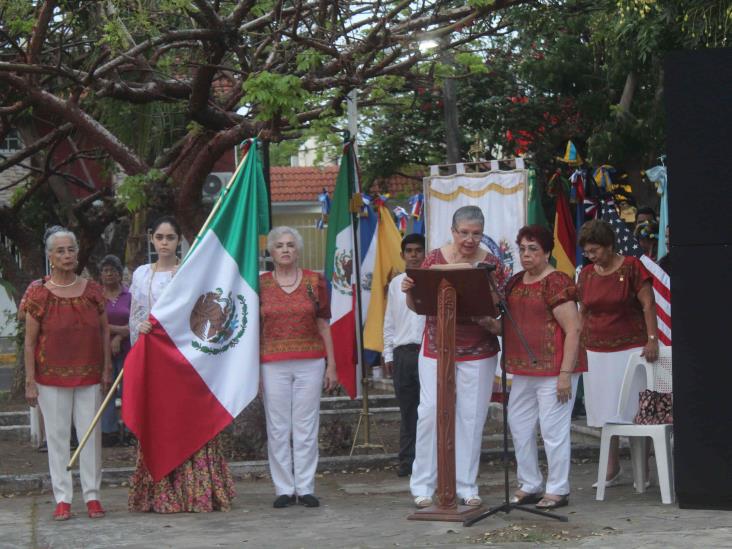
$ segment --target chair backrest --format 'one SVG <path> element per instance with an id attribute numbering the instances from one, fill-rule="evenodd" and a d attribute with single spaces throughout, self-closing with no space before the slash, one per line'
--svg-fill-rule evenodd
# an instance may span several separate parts
<path id="1" fill-rule="evenodd" d="M 653 363 L 645 363 L 647 378 L 647 388 L 662 393 L 672 393 L 672 347 L 659 346 L 659 356 L 657 361 Z"/>
<path id="2" fill-rule="evenodd" d="M 628 360 L 622 384 L 617 413 L 617 421 L 632 423 L 638 409 L 639 401 L 638 396 L 641 391 L 649 389 L 664 393 L 672 393 L 671 361 L 672 357 L 671 347 L 660 346 L 658 360 L 653 363 L 649 363 L 642 357 L 640 352 L 633 353 Z"/>

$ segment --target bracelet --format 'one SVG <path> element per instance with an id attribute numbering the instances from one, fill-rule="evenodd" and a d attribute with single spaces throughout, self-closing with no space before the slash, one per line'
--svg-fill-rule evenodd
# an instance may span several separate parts
<path id="1" fill-rule="evenodd" d="M 646 337 L 650 340 L 654 341 L 658 339 L 659 338 L 655 335 L 649 335 Z"/>

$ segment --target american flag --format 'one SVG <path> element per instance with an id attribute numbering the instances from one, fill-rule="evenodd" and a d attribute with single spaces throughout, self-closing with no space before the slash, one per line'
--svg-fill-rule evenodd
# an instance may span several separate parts
<path id="1" fill-rule="evenodd" d="M 602 200 L 602 219 L 611 225 L 616 235 L 616 248 L 622 255 L 638 257 L 652 277 L 652 285 L 656 304 L 657 320 L 659 332 L 658 336 L 661 343 L 671 347 L 671 303 L 670 278 L 667 273 L 648 256 L 644 255 L 641 247 L 633 234 L 619 216 L 614 202 L 610 200 Z"/>

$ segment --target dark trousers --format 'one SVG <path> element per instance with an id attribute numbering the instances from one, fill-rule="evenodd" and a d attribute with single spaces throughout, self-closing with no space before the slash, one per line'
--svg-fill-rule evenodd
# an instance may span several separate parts
<path id="1" fill-rule="evenodd" d="M 417 411 L 419 403 L 420 389 L 418 370 L 419 345 L 411 345 L 399 346 L 394 349 L 393 385 L 399 404 L 401 416 L 399 460 L 400 464 L 411 467 L 415 454 L 416 431 L 417 421 Z"/>

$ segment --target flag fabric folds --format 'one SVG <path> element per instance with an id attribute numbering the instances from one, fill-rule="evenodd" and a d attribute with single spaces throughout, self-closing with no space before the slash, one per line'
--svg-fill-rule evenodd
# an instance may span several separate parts
<path id="1" fill-rule="evenodd" d="M 149 334 L 142 334 L 127 356 L 124 368 L 123 420 L 139 440 L 146 466 L 157 482 L 203 446 L 232 421 L 257 394 L 259 382 L 259 294 L 258 273 L 259 239 L 269 228 L 266 190 L 255 142 L 250 142 L 249 150 L 217 204 L 213 214 L 167 287 L 153 307 L 149 319 L 154 327 Z"/>
<path id="2" fill-rule="evenodd" d="M 548 228 L 549 224 L 547 220 L 541 200 L 541 194 L 534 169 L 529 169 L 528 174 L 528 195 L 527 218 L 527 225 L 540 225 Z"/>
<path id="3" fill-rule="evenodd" d="M 556 260 L 556 268 L 574 279 L 575 273 L 575 264 L 576 232 L 570 209 L 567 195 L 564 191 L 562 182 L 558 180 L 556 195 L 556 210 L 554 228 L 554 244 L 553 255 Z"/>
<path id="4" fill-rule="evenodd" d="M 401 235 L 395 224 L 387 207 L 382 203 L 378 208 L 379 221 L 376 238 L 376 258 L 371 282 L 372 286 L 370 302 L 364 328 L 364 348 L 379 352 L 383 352 L 383 325 L 386 308 L 386 300 L 388 285 L 393 277 L 404 271 L 404 262 L 400 255 L 401 249 Z"/>
<path id="5" fill-rule="evenodd" d="M 340 383 L 351 397 L 355 398 L 357 394 L 355 319 L 355 264 L 354 247 L 350 202 L 354 192 L 356 179 L 356 168 L 352 142 L 344 146 L 330 211 L 326 242 L 326 258 L 324 275 L 329 284 L 331 293 L 331 328 L 337 372 Z"/>
<path id="6" fill-rule="evenodd" d="M 670 277 L 649 257 L 644 255 L 642 249 L 633 234 L 619 216 L 613 201 L 605 200 L 602 204 L 602 219 L 611 225 L 615 233 L 617 251 L 623 255 L 638 257 L 651 275 L 657 315 L 659 341 L 665 345 L 671 346 L 672 342 L 671 335 L 671 304 Z"/>

